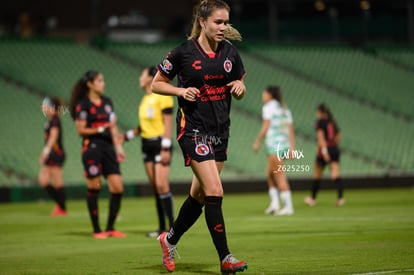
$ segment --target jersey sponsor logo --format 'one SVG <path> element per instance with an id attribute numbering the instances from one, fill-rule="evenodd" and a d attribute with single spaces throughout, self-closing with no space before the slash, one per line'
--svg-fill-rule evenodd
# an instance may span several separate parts
<path id="1" fill-rule="evenodd" d="M 219 87 L 206 84 L 203 85 L 203 86 L 199 88 L 200 92 L 197 96 L 202 102 L 213 101 L 217 101 L 226 99 L 227 95 L 226 93 L 227 91 L 227 87 L 225 86 L 219 86 Z"/>
<path id="2" fill-rule="evenodd" d="M 195 151 L 197 155 L 201 156 L 205 156 L 209 154 L 210 153 L 210 149 L 209 146 L 203 143 L 199 143 L 201 144 L 197 144 L 196 148 L 195 146 Z"/>
<path id="3" fill-rule="evenodd" d="M 224 62 L 223 66 L 225 71 L 228 73 L 230 73 L 232 69 L 232 62 L 228 59 L 227 58 Z"/>
<path id="4" fill-rule="evenodd" d="M 192 65 L 192 67 L 196 70 L 201 70 L 202 68 L 201 64 L 201 60 L 195 60 Z"/>
<path id="5" fill-rule="evenodd" d="M 207 80 L 222 79 L 225 77 L 223 74 L 217 75 L 210 75 L 206 74 L 205 76 L 204 74 L 204 79 Z"/>
<path id="6" fill-rule="evenodd" d="M 173 69 L 173 65 L 172 64 L 168 59 L 165 59 L 162 61 L 161 68 L 165 73 L 169 74 L 172 69 Z"/>

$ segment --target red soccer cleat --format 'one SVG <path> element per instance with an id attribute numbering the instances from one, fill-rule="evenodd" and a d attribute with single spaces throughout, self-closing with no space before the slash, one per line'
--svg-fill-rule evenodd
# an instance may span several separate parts
<path id="1" fill-rule="evenodd" d="M 248 266 L 247 262 L 237 260 L 232 254 L 228 254 L 222 261 L 221 266 L 221 271 L 223 275 L 229 275 L 234 274 L 237 272 L 242 272 L 248 268 Z"/>
<path id="2" fill-rule="evenodd" d="M 66 216 L 68 214 L 66 210 L 64 210 L 57 205 L 55 207 L 50 214 L 51 216 L 55 217 L 62 216 Z"/>
<path id="3" fill-rule="evenodd" d="M 125 238 L 127 235 L 124 233 L 119 231 L 113 230 L 109 230 L 111 231 L 106 231 L 106 234 L 110 237 L 121 238 Z"/>
<path id="4" fill-rule="evenodd" d="M 167 271 L 172 272 L 175 270 L 175 266 L 176 264 L 174 256 L 174 252 L 176 251 L 176 246 L 174 245 L 169 244 L 167 240 L 167 236 L 168 232 L 162 232 L 157 239 L 159 240 L 162 250 L 162 262 Z"/>
<path id="5" fill-rule="evenodd" d="M 97 233 L 94 233 L 93 236 L 95 239 L 106 239 L 108 238 L 108 234 L 105 232 L 101 232 Z"/>

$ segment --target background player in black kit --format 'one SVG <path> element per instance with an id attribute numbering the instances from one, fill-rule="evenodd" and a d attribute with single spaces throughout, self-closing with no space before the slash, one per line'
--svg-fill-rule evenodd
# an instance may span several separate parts
<path id="1" fill-rule="evenodd" d="M 47 192 L 50 197 L 57 203 L 51 214 L 53 216 L 62 216 L 67 215 L 66 207 L 65 203 L 66 199 L 65 191 L 63 181 L 63 166 L 65 159 L 65 153 L 63 148 L 62 131 L 62 125 L 59 116 L 63 110 L 63 103 L 61 99 L 55 97 L 51 98 L 47 97 L 42 101 L 42 113 L 49 119 L 45 125 L 45 145 L 39 158 L 39 162 L 41 166 L 38 177 L 38 182 Z M 53 181 L 53 186 L 49 184 L 49 180 Z"/>
<path id="2" fill-rule="evenodd" d="M 336 206 L 342 206 L 345 202 L 343 195 L 343 185 L 340 176 L 339 168 L 340 151 L 338 147 L 340 139 L 340 133 L 339 128 L 329 108 L 324 104 L 318 105 L 316 113 L 317 119 L 315 127 L 317 136 L 318 148 L 315 166 L 311 197 L 305 198 L 305 203 L 313 207 L 316 203 L 316 199 L 323 171 L 326 165 L 329 163 L 331 180 L 337 185 L 337 197 Z"/>
<path id="3" fill-rule="evenodd" d="M 119 137 L 115 116 L 111 100 L 103 95 L 105 84 L 103 76 L 99 71 L 88 71 L 75 85 L 72 91 L 70 103 L 70 110 L 72 118 L 75 120 L 78 134 L 83 138 L 82 159 L 88 189 L 87 196 L 87 203 L 89 212 L 93 227 L 93 237 L 99 239 L 110 237 L 124 238 L 125 234 L 114 229 L 114 224 L 120 208 L 123 189 L 122 177 L 120 171 L 119 163 L 125 159 L 125 155 L 121 145 L 122 140 Z M 101 174 L 105 177 L 108 183 L 110 194 L 109 212 L 106 230 L 102 232 L 99 224 L 98 205 L 98 195 L 101 188 Z"/>
<path id="4" fill-rule="evenodd" d="M 152 87 L 154 92 L 167 95 L 174 95 L 178 97 L 179 108 L 177 114 L 177 139 L 182 150 L 186 166 L 191 166 L 194 174 L 189 196 L 183 204 L 176 220 L 170 232 L 164 232 L 159 237 L 163 255 L 163 264 L 166 269 L 171 272 L 175 269 L 174 251 L 181 236 L 192 226 L 202 213 L 203 206 L 205 206 L 205 219 L 213 241 L 219 256 L 221 271 L 226 274 L 232 274 L 246 269 L 248 264 L 233 257 L 227 246 L 226 233 L 222 209 L 223 189 L 220 177 L 220 172 L 227 157 L 227 149 L 230 121 L 229 115 L 231 98 L 242 99 L 246 89 L 243 80 L 245 73 L 241 59 L 236 49 L 227 39 L 241 40 L 240 33 L 229 25 L 229 6 L 221 0 L 201 1 L 195 13 L 192 32 L 187 42 L 172 50 L 158 67 L 158 72 L 153 81 Z M 169 83 L 176 75 L 178 79 L 178 87 Z"/>

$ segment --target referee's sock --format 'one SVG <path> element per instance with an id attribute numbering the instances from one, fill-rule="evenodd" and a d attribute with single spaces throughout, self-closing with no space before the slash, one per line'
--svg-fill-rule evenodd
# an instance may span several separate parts
<path id="1" fill-rule="evenodd" d="M 341 178 L 337 178 L 333 180 L 337 187 L 337 193 L 338 199 L 344 198 L 343 197 L 343 190 L 344 192 L 343 184 Z"/>
<path id="2" fill-rule="evenodd" d="M 177 218 L 168 234 L 167 239 L 168 242 L 173 245 L 176 245 L 181 237 L 198 219 L 202 212 L 203 205 L 189 195 L 182 205 Z"/>
<path id="3" fill-rule="evenodd" d="M 117 215 L 118 217 L 119 210 L 121 205 L 122 193 L 112 193 L 110 197 L 109 210 L 108 219 L 107 224 L 106 231 L 110 231 L 114 230 L 114 225 Z"/>
<path id="4" fill-rule="evenodd" d="M 162 205 L 163 213 L 167 216 L 169 223 L 169 227 L 171 228 L 173 224 L 174 220 L 173 205 L 172 193 L 170 192 L 158 196 L 159 197 Z"/>
<path id="5" fill-rule="evenodd" d="M 159 196 L 159 194 L 155 193 L 156 207 L 158 217 L 159 229 L 159 230 L 163 231 L 166 229 L 165 220 L 164 212 L 161 200 Z"/>
<path id="6" fill-rule="evenodd" d="M 98 205 L 98 198 L 99 190 L 92 189 L 88 189 L 87 194 L 87 203 L 88 209 L 93 227 L 94 231 L 94 233 L 97 233 L 101 232 L 100 226 L 99 224 Z"/>
<path id="7" fill-rule="evenodd" d="M 224 220 L 222 212 L 222 197 L 210 196 L 205 196 L 205 217 L 208 228 L 214 244 L 219 255 L 221 261 L 230 253 L 227 244 L 226 234 Z"/>

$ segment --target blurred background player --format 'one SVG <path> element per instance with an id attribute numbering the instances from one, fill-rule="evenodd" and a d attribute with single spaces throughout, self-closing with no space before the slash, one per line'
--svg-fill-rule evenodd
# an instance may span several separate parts
<path id="1" fill-rule="evenodd" d="M 171 96 L 165 96 L 152 93 L 151 86 L 152 81 L 157 71 L 155 67 L 143 68 L 139 80 L 139 85 L 146 93 L 143 97 L 139 106 L 138 113 L 139 125 L 137 128 L 127 131 L 125 135 L 125 140 L 129 140 L 136 135 L 140 135 L 142 139 L 142 153 L 146 173 L 154 191 L 159 225 L 158 230 L 148 233 L 147 236 L 152 237 L 158 237 L 160 233 L 167 229 L 165 221 L 165 217 L 167 217 L 169 224 L 168 230 L 172 225 L 174 220 L 173 205 L 173 197 L 170 190 L 169 181 L 170 166 L 172 150 L 171 134 L 173 125 L 172 115 L 173 109 L 173 100 Z"/>
<path id="2" fill-rule="evenodd" d="M 340 168 L 339 164 L 340 156 L 340 151 L 338 145 L 340 141 L 340 130 L 330 110 L 324 103 L 317 106 L 316 115 L 317 119 L 315 129 L 316 127 L 317 143 L 318 147 L 316 161 L 315 160 L 314 177 L 311 193 L 311 197 L 306 197 L 304 202 L 310 206 L 315 206 L 317 194 L 319 190 L 320 182 L 325 166 L 329 164 L 331 180 L 337 185 L 337 197 L 336 206 L 342 206 L 345 202 L 343 195 L 343 185 L 340 176 Z"/>
<path id="3" fill-rule="evenodd" d="M 118 131 L 116 123 L 116 119 L 111 100 L 107 97 L 103 96 L 105 85 L 103 74 L 97 71 L 88 71 L 84 75 L 75 85 L 72 91 L 70 103 L 70 110 L 72 118 L 75 120 L 77 132 L 83 138 L 82 159 L 87 185 L 87 203 L 90 216 L 93 227 L 93 234 L 94 238 L 101 239 L 109 237 L 124 238 L 125 234 L 114 229 L 114 224 L 120 208 L 123 191 L 123 185 L 119 162 L 124 161 L 125 157 Z M 100 228 L 98 210 L 98 195 L 102 185 L 101 180 L 101 174 L 105 177 L 109 187 L 110 195 L 109 211 L 106 229 L 103 233 Z"/>
<path id="4" fill-rule="evenodd" d="M 261 96 L 264 103 L 262 110 L 262 126 L 260 131 L 253 146 L 253 150 L 257 152 L 263 139 L 265 138 L 266 150 L 268 157 L 268 161 L 266 173 L 268 185 L 268 191 L 270 198 L 270 205 L 265 211 L 266 214 L 282 215 L 292 215 L 294 212 L 291 195 L 290 187 L 285 173 L 285 169 L 279 169 L 279 166 L 284 166 L 284 161 L 295 149 L 295 135 L 292 116 L 290 111 L 284 103 L 282 99 L 281 90 L 278 86 L 268 86 Z M 280 192 L 280 196 L 283 206 L 280 210 L 279 195 L 278 189 Z"/>
<path id="5" fill-rule="evenodd" d="M 158 72 L 154 78 L 152 85 L 153 91 L 161 94 L 178 96 L 179 109 L 177 113 L 177 139 L 183 154 L 185 165 L 191 167 L 194 174 L 189 195 L 182 205 L 177 218 L 169 232 L 163 232 L 158 238 L 161 244 L 163 265 L 169 272 L 173 272 L 175 268 L 174 251 L 179 240 L 182 236 L 198 219 L 205 206 L 205 219 L 219 258 L 221 272 L 225 274 L 232 274 L 247 269 L 248 264 L 235 258 L 230 252 L 228 247 L 224 219 L 222 211 L 222 203 L 224 194 L 220 174 L 227 156 L 230 120 L 229 114 L 232 97 L 239 99 L 243 97 L 246 90 L 243 80 L 245 73 L 243 64 L 237 50 L 228 40 L 241 40 L 240 33 L 229 25 L 230 8 L 225 2 L 218 0 L 202 1 L 195 11 L 192 31 L 188 40 L 171 51 L 158 67 Z M 178 75 L 178 85 L 174 86 L 169 82 Z"/>
<path id="6" fill-rule="evenodd" d="M 67 215 L 66 204 L 66 198 L 63 180 L 63 166 L 65 159 L 65 154 L 63 146 L 62 133 L 62 125 L 59 117 L 63 109 L 63 103 L 61 99 L 54 97 L 51 98 L 47 97 L 42 101 L 42 112 L 48 119 L 45 125 L 45 145 L 39 158 L 39 162 L 41 166 L 38 178 L 39 183 L 47 192 L 50 197 L 55 201 L 56 205 L 54 209 L 51 213 L 52 216 L 62 216 Z M 53 183 L 53 185 L 50 184 L 50 179 Z"/>

